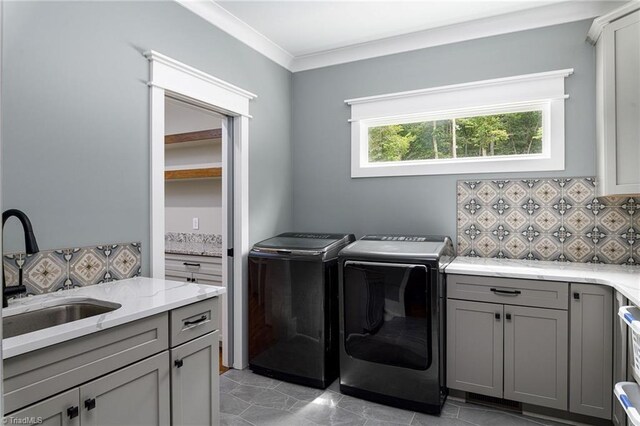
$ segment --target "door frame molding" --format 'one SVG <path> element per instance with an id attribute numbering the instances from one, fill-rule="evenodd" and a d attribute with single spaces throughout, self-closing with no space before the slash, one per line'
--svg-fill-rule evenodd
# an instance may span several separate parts
<path id="1" fill-rule="evenodd" d="M 200 102 L 225 115 L 233 117 L 233 238 L 234 247 L 233 268 L 233 285 L 227 287 L 232 289 L 233 335 L 233 368 L 242 368 L 247 365 L 248 359 L 245 313 L 247 308 L 246 304 L 248 256 L 249 251 L 248 220 L 248 176 L 249 113 L 249 103 L 258 96 L 208 74 L 155 51 L 151 50 L 143 53 L 150 63 L 149 85 L 150 89 L 150 220 L 151 227 L 150 241 L 151 277 L 165 278 L 164 238 L 165 222 L 164 167 L 165 95 Z M 228 277 L 227 262 L 223 262 L 223 277 Z M 223 249 L 227 239 L 223 228 Z"/>

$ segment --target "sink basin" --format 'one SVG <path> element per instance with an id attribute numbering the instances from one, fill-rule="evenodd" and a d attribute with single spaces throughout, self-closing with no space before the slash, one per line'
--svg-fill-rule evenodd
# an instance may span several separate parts
<path id="1" fill-rule="evenodd" d="M 8 338 L 55 326 L 102 314 L 113 311 L 121 307 L 120 304 L 93 299 L 84 299 L 73 301 L 60 301 L 59 303 L 34 310 L 5 317 L 3 317 L 3 338 Z"/>

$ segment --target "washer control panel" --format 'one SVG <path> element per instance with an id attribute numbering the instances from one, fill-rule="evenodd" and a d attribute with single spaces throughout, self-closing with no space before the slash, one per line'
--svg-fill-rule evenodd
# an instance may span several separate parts
<path id="1" fill-rule="evenodd" d="M 437 241 L 441 241 L 445 238 L 436 236 L 414 235 L 367 235 L 362 238 L 362 240 L 377 241 L 383 241 L 406 242 L 416 242 Z"/>

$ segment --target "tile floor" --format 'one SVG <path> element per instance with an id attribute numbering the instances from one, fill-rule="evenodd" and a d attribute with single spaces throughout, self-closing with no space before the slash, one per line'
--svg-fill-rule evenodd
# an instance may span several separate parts
<path id="1" fill-rule="evenodd" d="M 324 391 L 279 381 L 254 374 L 249 370 L 229 370 L 220 377 L 220 385 L 221 425 L 289 426 L 308 425 L 341 425 L 348 426 L 363 425 L 367 426 L 402 425 L 466 426 L 470 425 L 487 426 L 491 425 L 530 426 L 558 425 L 561 424 L 477 405 L 456 401 L 447 401 L 441 416 L 436 417 L 381 405 L 340 394 L 337 381 Z"/>

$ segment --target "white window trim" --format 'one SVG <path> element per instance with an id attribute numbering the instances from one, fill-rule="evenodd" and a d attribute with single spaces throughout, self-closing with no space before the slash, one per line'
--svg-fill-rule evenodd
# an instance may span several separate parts
<path id="1" fill-rule="evenodd" d="M 569 97 L 564 92 L 564 79 L 573 72 L 573 68 L 554 71 L 502 78 L 346 100 L 351 110 L 351 178 L 366 177 L 455 174 L 565 170 L 564 101 Z M 540 109 L 543 113 L 543 154 L 484 157 L 368 163 L 368 128 L 397 123 L 404 123 L 524 111 Z"/>

